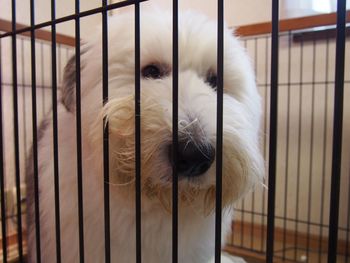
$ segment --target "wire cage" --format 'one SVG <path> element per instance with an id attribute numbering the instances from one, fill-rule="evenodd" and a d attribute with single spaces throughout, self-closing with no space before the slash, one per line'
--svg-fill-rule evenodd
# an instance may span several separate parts
<path id="1" fill-rule="evenodd" d="M 311 262 L 326 262 L 328 231 L 329 226 L 328 216 L 330 197 L 330 178 L 326 176 L 331 172 L 331 154 L 334 89 L 334 71 L 329 70 L 335 68 L 335 49 L 336 41 L 330 30 L 321 39 L 316 35 L 308 38 L 308 31 L 295 30 L 279 33 L 280 49 L 279 78 L 278 138 L 277 149 L 278 154 L 276 166 L 276 188 L 277 194 L 275 218 L 275 258 L 280 258 L 285 261 L 291 261 L 298 262 L 307 259 Z M 239 253 L 241 249 L 247 249 L 257 254 L 266 252 L 267 192 L 257 190 L 239 204 L 236 210 L 237 216 L 233 225 L 234 233 L 229 243 L 233 251 L 237 248 Z M 270 92 L 269 74 L 270 70 L 268 62 L 271 45 L 271 39 L 270 35 L 244 37 L 243 42 L 254 61 L 258 85 L 265 102 L 265 117 L 262 125 L 265 134 L 269 133 L 269 118 L 268 109 Z M 348 165 L 345 161 L 342 165 L 341 179 L 342 183 L 340 191 L 341 201 L 341 208 L 339 221 L 338 262 L 347 262 L 348 258 L 347 246 L 349 232 L 347 226 L 349 222 L 348 214 L 349 196 Z M 264 137 L 262 148 L 266 159 L 269 151 L 268 137 Z M 344 86 L 345 98 L 349 92 L 347 88 L 349 82 L 348 75 L 345 75 Z M 348 145 L 343 144 L 343 155 L 345 159 Z M 348 119 L 346 105 L 344 105 L 344 120 Z M 348 123 L 344 121 L 344 131 Z M 344 142 L 348 135 L 344 132 Z M 345 68 L 349 67 L 347 60 Z"/>
<path id="2" fill-rule="evenodd" d="M 338 9 L 331 22 L 321 25 L 330 26 L 320 35 L 313 23 L 303 28 L 291 27 L 284 21 L 279 21 L 278 9 L 279 1 L 273 0 L 271 30 L 242 33 L 246 28 L 239 28 L 235 31 L 242 36 L 241 41 L 252 59 L 258 87 L 263 99 L 262 141 L 261 146 L 266 163 L 266 188 L 257 189 L 236 205 L 236 212 L 232 225 L 232 233 L 222 250 L 243 257 L 249 262 L 350 262 L 350 143 L 350 106 L 345 102 L 350 96 L 350 62 L 345 52 L 350 43 L 347 39 L 346 23 L 349 19 L 344 0 L 338 0 Z M 56 222 L 56 255 L 51 256 L 61 263 L 59 168 L 59 151 L 57 125 L 57 105 L 64 67 L 70 58 L 75 54 L 76 74 L 76 103 L 77 167 L 79 238 L 79 261 L 85 262 L 84 232 L 82 145 L 81 141 L 80 56 L 80 19 L 98 14 L 102 16 L 103 67 L 102 71 L 103 87 L 100 94 L 104 102 L 108 101 L 108 12 L 128 6 L 135 6 L 135 165 L 136 169 L 135 192 L 136 241 L 135 260 L 141 263 L 141 221 L 141 189 L 140 66 L 140 7 L 143 1 L 126 1 L 110 4 L 103 0 L 101 7 L 80 12 L 79 1 L 75 1 L 75 14 L 56 19 L 55 0 L 51 1 L 51 21 L 35 23 L 34 0 L 30 0 L 30 26 L 16 23 L 16 1 L 12 0 L 12 21 L 0 21 L 0 78 L 1 82 L 0 103 L 0 178 L 2 262 L 12 261 L 25 262 L 26 252 L 26 234 L 23 227 L 26 215 L 26 191 L 24 175 L 28 165 L 32 165 L 34 170 L 36 241 L 37 263 L 41 260 L 38 182 L 38 140 L 40 136 L 40 123 L 46 114 L 52 114 L 53 126 L 54 183 Z M 221 262 L 221 229 L 223 90 L 223 33 L 224 2 L 218 1 L 217 71 L 218 77 L 217 101 L 216 190 L 215 263 Z M 173 79 L 173 151 L 177 154 L 178 140 L 178 69 L 179 65 L 178 40 L 178 2 L 173 0 Z M 173 166 L 172 203 L 172 246 L 172 262 L 178 262 L 178 186 L 176 159 Z M 104 216 L 105 262 L 111 262 L 110 211 L 109 185 L 104 183 Z M 103 147 L 104 151 L 104 182 L 109 182 L 109 145 L 107 124 L 104 134 Z M 75 38 L 56 33 L 56 28 L 59 24 L 74 21 Z M 27 154 L 33 154 L 33 165 L 28 163 Z"/>

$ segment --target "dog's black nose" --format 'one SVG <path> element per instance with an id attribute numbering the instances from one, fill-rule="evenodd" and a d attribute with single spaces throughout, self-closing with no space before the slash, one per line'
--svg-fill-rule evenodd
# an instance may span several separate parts
<path id="1" fill-rule="evenodd" d="M 215 149 L 209 144 L 204 146 L 202 145 L 195 145 L 192 141 L 186 142 L 179 142 L 178 147 L 178 160 L 177 165 L 179 175 L 189 177 L 193 177 L 198 176 L 204 173 L 209 169 L 215 158 Z M 169 147 L 169 159 L 172 164 L 173 162 L 173 148 L 171 144 Z"/>

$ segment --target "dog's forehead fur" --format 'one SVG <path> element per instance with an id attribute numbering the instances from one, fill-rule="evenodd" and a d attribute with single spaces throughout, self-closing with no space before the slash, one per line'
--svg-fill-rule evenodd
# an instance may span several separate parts
<path id="1" fill-rule="evenodd" d="M 189 70 L 204 80 L 208 71 L 215 72 L 217 61 L 217 22 L 202 15 L 191 11 L 180 14 L 179 21 L 179 65 L 180 79 L 183 71 Z M 255 79 L 251 64 L 245 51 L 232 30 L 225 27 L 224 34 L 224 85 L 225 93 L 232 96 L 239 101 L 246 105 L 252 116 L 258 116 L 257 107 L 251 104 L 261 101 L 256 90 Z M 141 12 L 141 67 L 151 63 L 159 63 L 168 65 L 171 70 L 172 63 L 172 17 L 171 13 L 156 11 L 154 12 Z M 130 78 L 126 82 L 130 83 L 134 76 L 134 15 L 132 12 L 111 17 L 108 23 L 108 68 L 110 76 L 117 77 Z M 84 46 L 85 53 L 81 57 L 84 67 L 82 75 L 89 76 L 86 81 L 82 80 L 82 94 L 89 93 L 91 87 L 99 87 L 102 79 L 102 33 L 100 29 Z"/>

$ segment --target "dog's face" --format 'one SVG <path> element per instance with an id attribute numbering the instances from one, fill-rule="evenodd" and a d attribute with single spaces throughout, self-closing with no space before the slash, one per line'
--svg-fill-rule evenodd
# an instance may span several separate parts
<path id="1" fill-rule="evenodd" d="M 198 14 L 186 13 L 179 18 L 179 98 L 178 102 L 179 126 L 179 144 L 178 163 L 180 204 L 203 204 L 203 211 L 209 211 L 214 207 L 215 199 L 216 110 L 217 104 L 216 82 L 217 54 L 217 24 Z M 133 15 L 129 14 L 113 18 L 109 22 L 109 43 L 108 47 L 109 59 L 109 101 L 102 108 L 102 59 L 101 34 L 85 45 L 82 57 L 82 103 L 86 105 L 83 111 L 83 127 L 90 142 L 94 144 L 96 156 L 102 156 L 102 120 L 105 116 L 109 123 L 111 168 L 110 173 L 111 182 L 117 192 L 134 193 L 135 163 L 134 92 L 135 88 Z M 170 14 L 155 12 L 141 15 L 141 144 L 142 190 L 145 197 L 142 202 L 161 202 L 165 208 L 170 207 L 172 178 L 172 18 Z M 228 207 L 254 184 L 260 180 L 263 169 L 263 164 L 258 144 L 259 119 L 261 112 L 260 98 L 256 89 L 253 71 L 244 50 L 230 30 L 226 29 L 224 39 L 223 166 L 223 204 Z M 65 98 L 68 109 L 74 110 L 74 100 Z M 65 91 L 66 97 L 71 92 Z"/>

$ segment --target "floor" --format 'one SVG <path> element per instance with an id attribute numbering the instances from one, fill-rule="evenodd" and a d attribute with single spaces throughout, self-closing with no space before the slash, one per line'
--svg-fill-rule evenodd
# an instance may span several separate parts
<path id="1" fill-rule="evenodd" d="M 236 229 L 234 237 L 231 236 L 228 240 L 229 245 L 225 250 L 234 255 L 241 256 L 248 263 L 256 263 L 265 262 L 266 232 L 261 229 L 256 229 L 253 235 L 251 230 L 246 228 L 240 229 Z M 305 244 L 301 244 L 306 240 L 297 243 L 297 247 L 295 246 L 294 235 L 284 238 L 275 234 L 275 240 L 274 244 L 275 258 L 274 262 L 297 262 L 320 263 L 327 263 L 327 249 L 323 247 L 320 249 L 318 245 L 312 243 L 308 251 L 307 252 Z M 346 258 L 344 254 L 338 254 L 336 263 L 350 263 L 350 254 Z M 350 253 L 350 247 L 347 252 Z"/>

